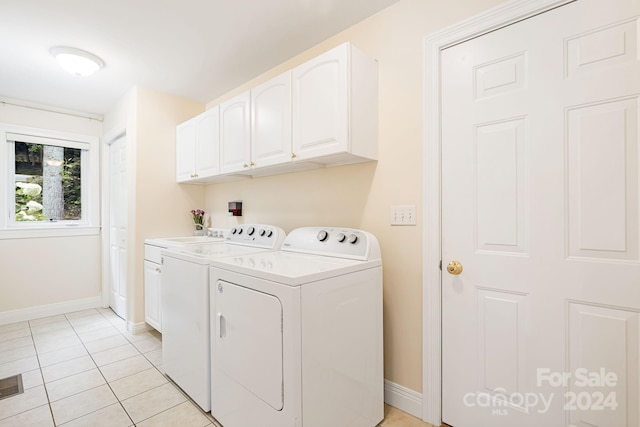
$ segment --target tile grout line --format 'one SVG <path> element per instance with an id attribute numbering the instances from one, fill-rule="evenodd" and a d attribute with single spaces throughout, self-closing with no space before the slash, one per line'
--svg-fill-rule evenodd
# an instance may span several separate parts
<path id="1" fill-rule="evenodd" d="M 78 333 L 68 317 L 67 318 L 68 313 L 66 313 L 62 316 L 64 316 L 69 325 L 72 329 L 75 335 L 79 340 L 81 344 L 87 353 L 87 354 L 95 365 L 98 371 L 102 376 L 102 373 L 97 365 L 91 356 L 91 355 L 86 347 L 84 342 Z M 54 427 L 59 425 L 56 422 L 51 406 L 52 403 L 49 397 L 46 385 L 43 377 L 43 384 L 45 387 L 45 391 L 47 391 L 47 397 L 52 415 L 52 418 L 54 423 Z M 73 395 L 66 396 L 60 400 L 85 392 L 91 390 L 101 386 L 96 386 L 84 391 L 72 394 Z M 89 414 L 85 414 L 79 417 L 71 419 L 60 425 L 65 424 L 78 419 Z M 71 376 L 90 371 L 92 369 L 87 369 L 89 370 L 84 371 L 65 377 L 59 378 L 58 380 L 62 379 L 67 378 Z M 36 347 L 36 354 L 38 354 L 38 351 Z M 78 358 L 72 358 L 71 361 Z M 106 378 L 103 377 L 106 383 Z M 68 361 L 66 361 L 59 363 L 64 363 Z M 54 364 L 50 366 L 56 366 Z M 89 413 L 96 412 L 93 411 Z M 97 310 L 95 311 L 100 313 Z M 58 381 L 56 380 L 51 382 Z M 104 408 L 100 408 L 99 410 Z M 84 356 L 79 356 L 82 357 Z M 39 357 L 38 360 L 39 362 Z"/>
<path id="2" fill-rule="evenodd" d="M 84 342 L 67 316 L 68 313 L 63 315 L 71 328 L 73 329 L 74 333 L 79 339 L 81 344 L 87 352 L 87 354 L 91 359 L 98 371 L 105 381 L 105 383 L 109 388 L 127 416 L 131 421 L 133 427 L 135 424 L 126 410 L 122 405 L 120 400 L 118 399 L 113 390 L 89 351 Z M 29 327 L 36 352 L 36 357 L 38 361 L 38 364 L 43 382 L 43 387 L 45 391 L 54 426 L 58 426 L 55 420 L 51 405 L 52 403 L 46 385 L 42 371 L 42 367 L 40 364 L 40 360 L 39 355 L 33 336 L 30 323 L 29 322 Z M 103 409 L 112 405 L 107 405 L 107 406 L 100 408 L 78 417 L 69 420 L 60 425 L 63 425 Z M 105 384 L 101 384 L 101 385 L 89 388 L 80 392 L 75 393 L 58 400 L 62 400 L 69 397 L 74 396 L 93 389 L 100 387 Z M 95 368 L 93 368 L 80 372 L 60 378 L 50 382 L 54 382 L 75 375 L 90 371 Z M 105 316 L 96 309 L 95 311 L 111 324 L 112 327 L 116 328 Z M 64 363 L 68 361 L 58 362 L 60 363 Z M 78 358 L 72 358 L 71 361 Z M 56 366 L 54 364 L 50 366 Z"/>
<path id="3" fill-rule="evenodd" d="M 135 423 L 118 397 L 115 393 L 109 382 L 106 378 L 87 347 L 82 339 L 77 332 L 73 324 L 69 320 L 66 314 L 65 315 L 71 326 L 78 337 L 81 343 L 87 352 L 93 363 L 95 364 L 96 368 L 104 380 L 106 384 L 115 398 L 117 402 L 130 420 L 132 426 L 135 426 Z M 89 413 L 76 418 L 74 420 L 81 418 L 103 409 L 111 405 L 106 406 L 98 409 Z M 103 317 L 111 326 L 115 328 L 115 327 L 99 310 L 95 309 L 95 311 Z M 119 333 L 126 339 L 128 339 L 122 333 L 118 330 Z M 73 421 L 72 419 L 67 422 Z"/>
<path id="4" fill-rule="evenodd" d="M 45 381 L 40 360 L 40 355 L 38 349 L 36 345 L 34 336 L 30 321 L 27 322 L 29 329 L 31 339 L 33 344 L 37 362 L 38 362 L 38 367 L 42 381 L 42 386 L 45 392 L 47 400 L 47 404 L 49 408 L 49 411 L 51 415 L 51 419 L 55 427 L 56 423 L 55 422 L 55 418 L 52 409 L 51 402 L 48 391 Z"/>
<path id="5" fill-rule="evenodd" d="M 151 388 L 142 392 L 136 394 L 128 397 L 126 400 L 158 388 L 163 386 L 168 383 L 172 384 L 186 399 L 186 400 L 175 405 L 165 409 L 156 414 L 139 421 L 142 422 L 167 411 L 173 408 L 186 402 L 191 402 L 191 399 L 167 376 L 161 372 L 153 362 L 142 352 L 134 345 L 136 344 L 124 335 L 125 334 L 120 333 L 125 339 L 131 345 L 135 348 L 139 355 L 140 355 L 152 365 L 148 370 L 154 369 L 164 377 L 168 382 Z M 131 421 L 133 426 L 137 425 L 136 424 L 122 403 L 120 399 L 115 393 L 112 388 L 109 382 L 104 376 L 98 366 L 98 369 L 120 405 L 123 409 Z M 107 321 L 113 325 L 102 313 L 98 311 Z M 194 403 L 194 406 L 200 411 L 202 411 L 201 408 Z M 119 378 L 118 380 L 126 378 L 127 377 Z M 123 359 L 124 360 L 129 359 L 129 358 L 127 358 Z M 134 373 L 133 376 L 138 373 Z M 137 356 L 132 356 L 132 358 Z M 117 361 L 112 363 L 117 363 Z M 145 370 L 140 372 L 147 371 Z M 84 341 L 83 344 L 84 346 Z M 93 356 L 92 359 L 93 361 Z M 95 359 L 94 362 L 95 364 Z"/>

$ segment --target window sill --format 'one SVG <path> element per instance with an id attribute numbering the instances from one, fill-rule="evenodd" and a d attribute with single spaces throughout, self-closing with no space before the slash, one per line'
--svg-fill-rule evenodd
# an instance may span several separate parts
<path id="1" fill-rule="evenodd" d="M 53 237 L 64 237 L 87 236 L 100 235 L 100 227 L 76 226 L 62 226 L 60 227 L 25 228 L 15 229 L 8 229 L 0 230 L 0 240 L 7 239 L 13 239 Z"/>

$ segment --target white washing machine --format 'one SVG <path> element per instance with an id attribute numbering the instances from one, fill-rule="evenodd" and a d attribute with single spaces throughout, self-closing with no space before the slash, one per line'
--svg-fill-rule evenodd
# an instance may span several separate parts
<path id="1" fill-rule="evenodd" d="M 162 249 L 163 275 L 161 285 L 161 292 L 163 368 L 164 372 L 205 411 L 209 411 L 211 399 L 210 376 L 210 343 L 209 262 L 212 258 L 253 253 L 279 249 L 285 236 L 284 230 L 276 226 L 257 224 L 245 224 L 232 229 L 224 240 L 216 243 L 196 244 L 176 248 Z"/>
<path id="2" fill-rule="evenodd" d="M 225 427 L 296 427 L 375 427 L 383 418 L 383 325 L 381 256 L 378 243 L 372 233 L 351 229 L 306 227 L 294 230 L 286 238 L 280 251 L 240 255 L 214 259 L 210 261 L 212 356 L 212 393 L 211 414 Z"/>

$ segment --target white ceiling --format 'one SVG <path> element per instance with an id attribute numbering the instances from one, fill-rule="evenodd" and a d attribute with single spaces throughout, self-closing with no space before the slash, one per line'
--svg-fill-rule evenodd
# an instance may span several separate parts
<path id="1" fill-rule="evenodd" d="M 90 113 L 105 114 L 132 85 L 138 85 L 205 103 L 215 98 L 397 1 L 391 0 L 75 0 L 0 0 L 0 96 Z M 71 46 L 91 52 L 102 58 L 107 66 L 93 76 L 83 78 L 70 75 L 59 67 L 48 51 L 55 46 Z"/>

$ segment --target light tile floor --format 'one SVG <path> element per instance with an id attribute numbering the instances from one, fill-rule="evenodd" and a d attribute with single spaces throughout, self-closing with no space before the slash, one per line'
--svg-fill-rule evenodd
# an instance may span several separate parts
<path id="1" fill-rule="evenodd" d="M 22 373 L 25 393 L 0 400 L 0 427 L 55 426 L 99 427 L 156 426 L 218 426 L 209 413 L 204 413 L 162 373 L 161 335 L 154 331 L 133 335 L 127 332 L 125 322 L 108 309 L 94 309 L 0 326 L 0 379 Z"/>
<path id="2" fill-rule="evenodd" d="M 161 335 L 154 331 L 133 335 L 127 332 L 125 322 L 109 309 L 93 309 L 0 326 L 0 379 L 22 373 L 25 393 L 0 400 L 0 427 L 46 427 L 50 426 L 83 427 L 173 426 L 188 427 L 219 426 L 209 413 L 205 413 L 163 374 L 162 363 Z M 385 419 L 380 427 L 433 427 L 397 409 L 385 404 Z"/>

